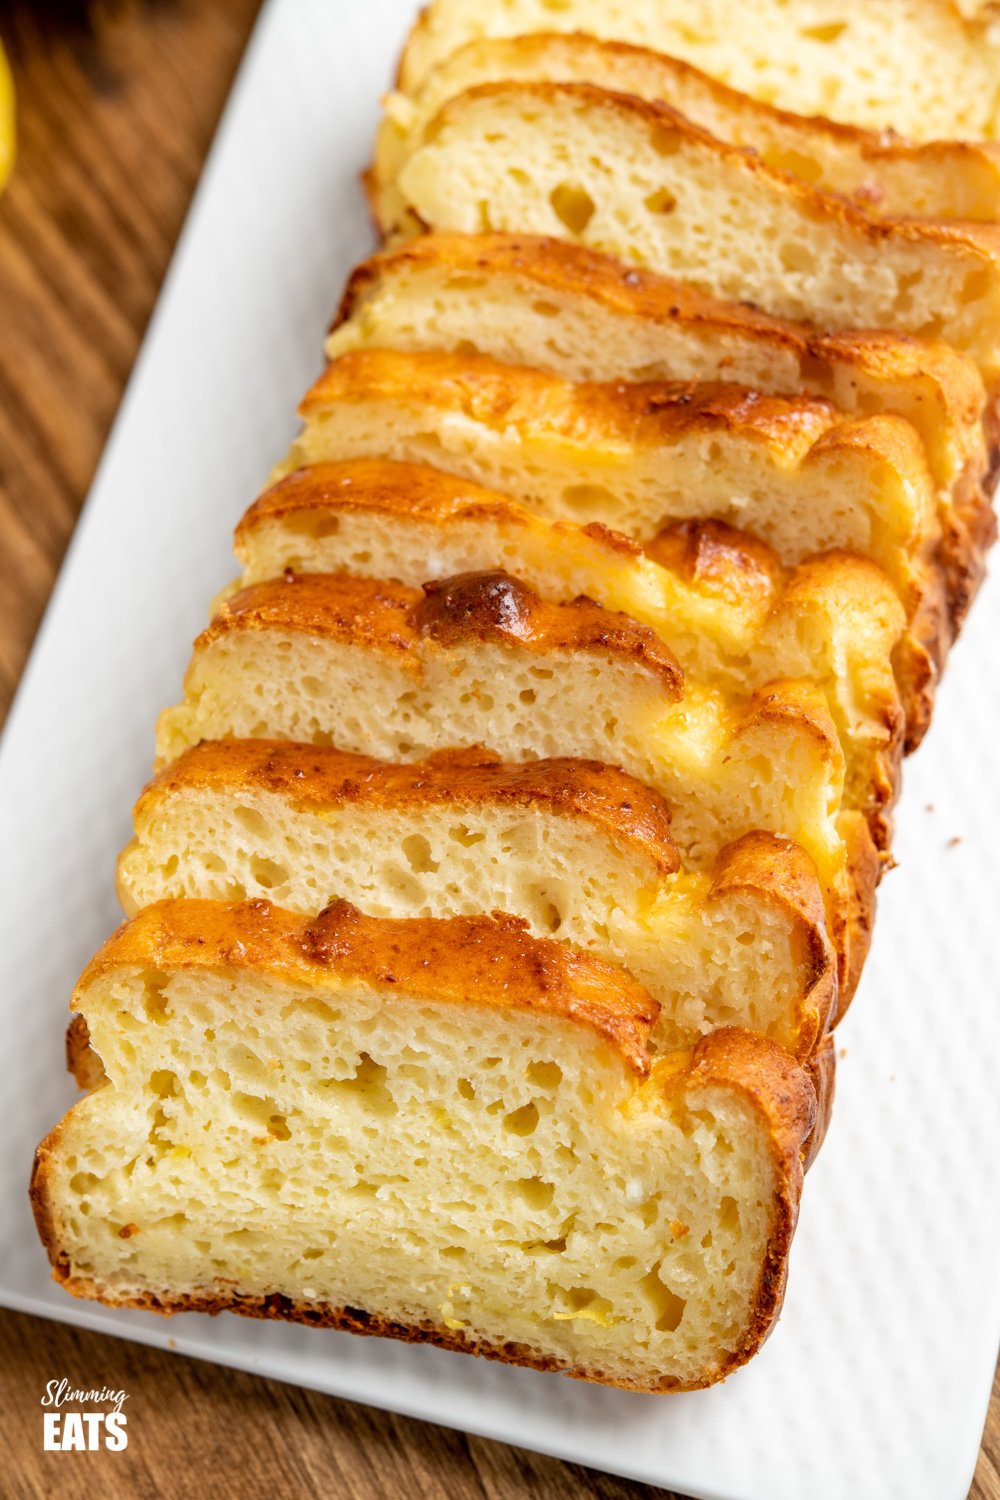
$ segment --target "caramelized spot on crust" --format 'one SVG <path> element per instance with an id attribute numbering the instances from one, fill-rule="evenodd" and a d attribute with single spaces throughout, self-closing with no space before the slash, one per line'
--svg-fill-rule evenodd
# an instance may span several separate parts
<path id="1" fill-rule="evenodd" d="M 447 647 L 471 638 L 481 640 L 506 639 L 535 650 L 567 648 L 588 651 L 603 651 L 639 660 L 649 670 L 659 674 L 671 696 L 678 699 L 683 687 L 683 675 L 677 660 L 653 630 L 620 612 L 608 611 L 584 596 L 563 605 L 545 602 L 521 581 L 501 571 L 463 573 L 453 578 L 424 585 L 424 601 L 415 611 L 414 622 L 420 633 Z"/>
<path id="2" fill-rule="evenodd" d="M 500 571 L 464 573 L 446 580 L 429 582 L 424 585 L 424 602 L 417 608 L 416 623 L 421 633 L 447 644 L 472 636 L 485 639 L 495 635 L 508 636 L 521 643 L 529 642 L 536 631 L 536 617 L 545 607 L 534 592 L 519 580 Z"/>
<path id="3" fill-rule="evenodd" d="M 685 520 L 674 523 L 663 530 L 645 547 L 646 554 L 655 562 L 667 568 L 707 594 L 738 602 L 750 597 L 764 605 L 776 594 L 784 579 L 784 572 L 777 554 L 765 543 L 720 521 Z"/>

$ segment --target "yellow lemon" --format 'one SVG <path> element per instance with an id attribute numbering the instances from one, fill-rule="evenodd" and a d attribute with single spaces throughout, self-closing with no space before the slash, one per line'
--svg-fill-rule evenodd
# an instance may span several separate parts
<path id="1" fill-rule="evenodd" d="M 0 43 L 0 190 L 4 186 L 13 167 L 15 152 L 15 114 L 13 82 L 6 56 Z"/>

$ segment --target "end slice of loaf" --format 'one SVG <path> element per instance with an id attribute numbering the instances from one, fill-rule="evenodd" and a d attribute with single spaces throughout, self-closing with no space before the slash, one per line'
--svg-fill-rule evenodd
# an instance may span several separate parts
<path id="1" fill-rule="evenodd" d="M 471 40 L 543 32 L 578 32 L 639 45 L 686 60 L 723 82 L 765 102 L 807 116 L 826 116 L 877 132 L 896 130 L 918 141 L 942 139 L 1000 140 L 1000 108 L 996 85 L 1000 60 L 1000 29 L 995 25 L 996 8 L 973 0 L 893 0 L 891 5 L 864 3 L 845 5 L 842 0 L 741 0 L 740 4 L 684 0 L 595 0 L 506 0 L 503 5 L 469 5 L 466 0 L 431 0 L 414 28 L 400 65 L 399 88 L 412 95 L 448 55 Z"/>
<path id="2" fill-rule="evenodd" d="M 935 676 L 946 650 L 949 633 L 943 575 L 937 559 L 939 528 L 934 490 L 919 438 L 907 422 L 885 415 L 845 421 L 828 402 L 811 398 L 769 397 L 733 385 L 680 383 L 584 384 L 481 356 L 364 349 L 338 358 L 320 378 L 299 408 L 306 424 L 284 468 L 372 456 L 433 465 L 468 480 L 509 493 L 548 520 L 606 524 L 644 545 L 670 521 L 715 519 L 751 532 L 773 547 L 787 566 L 833 547 L 859 552 L 877 563 L 894 583 L 911 623 L 897 660 L 909 718 L 918 725 L 929 716 Z"/>
<path id="3" fill-rule="evenodd" d="M 629 775 L 597 763 L 554 759 L 507 765 L 483 751 L 443 752 L 417 763 L 393 764 L 333 749 L 270 741 L 203 742 L 164 770 L 144 792 L 134 811 L 135 837 L 119 859 L 118 892 L 129 914 L 163 899 L 269 900 L 285 909 L 314 915 L 338 897 L 379 918 L 442 917 L 500 911 L 523 918 L 536 936 L 552 936 L 625 965 L 661 1006 L 652 1041 L 658 1052 L 693 1045 L 701 1034 L 735 1024 L 768 1035 L 796 1056 L 809 1057 L 824 1035 L 836 998 L 836 965 L 826 937 L 823 899 L 813 866 L 797 845 L 760 833 L 723 849 L 710 874 L 682 871 L 664 801 Z"/>
<path id="4" fill-rule="evenodd" d="M 986 390 L 973 362 L 943 344 L 885 332 L 822 333 L 711 297 L 682 282 L 637 269 L 571 242 L 529 236 L 428 234 L 373 257 L 352 275 L 326 348 L 330 358 L 361 348 L 485 355 L 508 364 L 529 365 L 576 382 L 727 381 L 772 395 L 826 397 L 846 415 L 889 414 L 907 419 L 921 437 L 938 495 L 942 557 L 953 629 L 960 624 L 983 575 L 985 554 L 995 537 L 996 521 L 988 494 L 990 466 L 998 458 L 996 432 L 988 454 L 985 433 Z"/>
<path id="5" fill-rule="evenodd" d="M 819 192 L 705 133 L 667 107 L 582 84 L 508 84 L 485 85 L 455 97 L 435 118 L 396 179 L 401 197 L 418 224 L 431 230 L 522 232 L 565 237 L 639 266 L 691 282 L 703 290 L 828 329 L 871 327 L 943 339 L 974 359 L 989 385 L 1000 377 L 1000 233 L 995 226 L 871 219 L 845 200 Z"/>
<path id="6" fill-rule="evenodd" d="M 873 563 L 850 553 L 828 553 L 788 571 L 768 546 L 719 522 L 682 522 L 668 528 L 643 551 L 621 534 L 603 527 L 544 521 L 505 496 L 427 466 L 378 459 L 328 464 L 294 471 L 258 498 L 236 529 L 236 547 L 246 587 L 286 573 L 343 573 L 394 580 L 416 589 L 430 578 L 501 569 L 516 575 L 548 603 L 565 603 L 582 595 L 651 627 L 677 657 L 687 678 L 700 679 L 727 692 L 749 693 L 778 678 L 813 680 L 825 693 L 845 754 L 848 797 L 878 819 L 893 798 L 904 721 L 891 663 L 906 620 L 890 582 Z"/>
<path id="7" fill-rule="evenodd" d="M 509 762 L 565 755 L 617 765 L 666 797 L 677 845 L 692 868 L 710 870 L 723 845 L 758 829 L 793 839 L 814 859 L 823 885 L 846 994 L 866 943 L 876 875 L 868 856 L 872 837 L 863 812 L 843 808 L 843 755 L 823 696 L 807 682 L 780 682 L 740 701 L 685 687 L 676 661 L 651 631 L 584 600 L 549 606 L 518 580 L 503 574 L 470 574 L 415 590 L 377 580 L 319 574 L 257 585 L 230 599 L 198 641 L 185 682 L 185 701 L 161 714 L 157 744 L 161 766 L 204 739 L 244 738 L 289 739 L 394 760 L 422 759 L 434 751 L 482 743 Z"/>
<path id="8" fill-rule="evenodd" d="M 651 1392 L 701 1386 L 722 1378 L 759 1348 L 779 1309 L 802 1181 L 801 1153 L 817 1109 L 807 1074 L 767 1040 L 728 1029 L 650 1065 L 648 1037 L 656 1005 L 616 967 L 528 935 L 514 919 L 390 922 L 367 918 L 342 903 L 310 922 L 266 905 L 170 902 L 148 909 L 113 937 L 88 968 L 74 996 L 109 1081 L 78 1103 L 39 1148 L 31 1188 L 37 1221 L 57 1279 L 74 1295 L 163 1312 L 224 1310 L 420 1341 Z"/>
<path id="9" fill-rule="evenodd" d="M 397 222 L 402 208 L 394 185 L 397 174 L 437 112 L 451 98 L 470 88 L 505 81 L 591 84 L 672 107 L 724 142 L 754 150 L 767 165 L 790 173 L 821 189 L 851 197 L 865 212 L 878 217 L 917 217 L 989 222 L 1000 220 L 1000 149 L 996 145 L 951 140 L 914 144 L 891 132 L 863 130 L 819 117 L 792 114 L 739 92 L 680 59 L 626 43 L 602 41 L 580 32 L 543 31 L 529 35 L 472 41 L 447 57 L 423 82 L 412 97 L 396 91 L 385 100 L 386 114 L 379 131 L 370 183 L 377 220 L 386 226 Z"/>

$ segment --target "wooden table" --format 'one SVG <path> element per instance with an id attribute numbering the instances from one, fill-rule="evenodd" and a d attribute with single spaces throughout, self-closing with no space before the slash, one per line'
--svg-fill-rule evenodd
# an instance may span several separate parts
<path id="1" fill-rule="evenodd" d="M 19 87 L 21 146 L 18 171 L 0 206 L 0 706 L 9 703 L 120 397 L 259 0 L 172 0 L 92 8 L 93 25 L 83 25 L 84 4 L 30 1 L 0 11 Z M 504 1500 L 650 1496 L 664 1493 L 358 1406 L 40 1320 L 0 1313 L 0 1495 L 85 1500 L 110 1494 L 117 1500 L 168 1500 L 202 1494 L 221 1500 L 288 1500 L 323 1491 L 352 1500 L 378 1500 L 387 1495 Z M 75 1387 L 126 1388 L 130 1443 L 126 1454 L 42 1453 L 40 1399 L 48 1381 L 65 1375 Z M 1000 1390 L 996 1387 L 972 1498 L 1000 1500 Z"/>

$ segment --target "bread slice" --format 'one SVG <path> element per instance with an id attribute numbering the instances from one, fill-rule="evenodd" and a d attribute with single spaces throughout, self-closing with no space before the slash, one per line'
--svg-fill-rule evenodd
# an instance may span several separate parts
<path id="1" fill-rule="evenodd" d="M 710 871 L 723 846 L 759 829 L 793 839 L 814 859 L 824 888 L 845 994 L 852 993 L 868 933 L 877 869 L 869 827 L 861 810 L 842 810 L 843 756 L 823 695 L 806 681 L 774 683 L 745 700 L 685 687 L 678 664 L 652 631 L 581 598 L 568 605 L 548 605 L 517 579 L 497 574 L 470 574 L 430 585 L 422 592 L 384 581 L 315 574 L 257 585 L 230 599 L 196 643 L 182 704 L 161 714 L 156 745 L 161 767 L 203 739 L 270 738 L 326 745 L 387 760 L 420 760 L 436 750 L 483 744 L 509 762 L 566 755 L 619 766 L 667 798 L 677 847 L 692 868 Z"/>
<path id="2" fill-rule="evenodd" d="M 706 1385 L 728 1374 L 757 1350 L 779 1309 L 802 1181 L 801 1152 L 817 1112 L 809 1077 L 773 1043 L 730 1029 L 651 1064 L 647 1041 L 656 1006 L 619 968 L 530 935 L 513 919 L 389 922 L 365 917 L 342 902 L 310 922 L 262 903 L 169 902 L 146 910 L 107 943 L 83 975 L 74 998 L 110 1081 L 80 1101 L 38 1149 L 31 1187 L 37 1222 L 57 1279 L 73 1295 L 162 1312 L 226 1310 L 435 1344 L 631 1388 L 657 1392 Z"/>
<path id="3" fill-rule="evenodd" d="M 428 229 L 468 232 L 509 231 L 564 237 L 735 301 L 750 301 L 770 313 L 831 328 L 871 327 L 943 339 L 974 360 L 990 386 L 1000 378 L 1000 231 L 995 226 L 946 224 L 914 220 L 874 220 L 843 199 L 822 193 L 702 131 L 668 107 L 584 84 L 506 84 L 483 85 L 451 100 L 432 122 L 396 180 L 401 197 L 417 222 Z"/>
<path id="4" fill-rule="evenodd" d="M 893 129 L 918 141 L 958 138 L 1000 140 L 1000 102 L 996 84 L 1000 65 L 1000 30 L 993 24 L 997 9 L 978 0 L 961 0 L 961 10 L 949 0 L 892 0 L 892 4 L 845 4 L 843 0 L 747 0 L 738 6 L 697 0 L 537 0 L 506 0 L 503 5 L 469 5 L 466 0 L 431 0 L 415 26 L 400 65 L 399 87 L 410 96 L 455 49 L 475 39 L 543 32 L 579 32 L 640 45 L 685 60 L 718 79 L 762 101 L 807 116 L 825 116 L 878 132 Z"/>
<path id="5" fill-rule="evenodd" d="M 330 358 L 361 348 L 482 354 L 509 364 L 530 365 L 573 381 L 730 381 L 771 395 L 828 397 L 846 415 L 891 414 L 908 419 L 921 436 L 938 495 L 943 558 L 952 628 L 958 629 L 983 575 L 985 554 L 995 537 L 996 521 L 986 489 L 990 464 L 984 431 L 985 389 L 973 363 L 944 345 L 885 332 L 825 334 L 712 298 L 683 283 L 638 270 L 576 244 L 531 236 L 428 234 L 371 258 L 351 276 L 326 348 Z"/>
<path id="6" fill-rule="evenodd" d="M 738 1025 L 766 1034 L 797 1056 L 810 1057 L 824 1036 L 836 1002 L 836 964 L 826 937 L 823 900 L 813 867 L 798 846 L 765 834 L 750 835 L 722 851 L 710 875 L 682 871 L 663 800 L 623 772 L 597 763 L 555 759 L 508 765 L 484 751 L 447 751 L 416 763 L 389 763 L 332 749 L 277 742 L 240 740 L 201 743 L 168 767 L 146 789 L 135 808 L 135 836 L 119 860 L 118 890 L 127 914 L 164 899 L 270 900 L 284 909 L 314 915 L 338 897 L 377 917 L 444 917 L 499 911 L 521 917 L 536 936 L 553 936 L 626 966 L 662 1007 L 651 1040 L 657 1052 L 686 1047 L 719 1026 Z"/>
<path id="7" fill-rule="evenodd" d="M 731 88 L 675 57 L 622 43 L 602 42 L 590 35 L 545 30 L 529 35 L 472 41 L 449 56 L 423 81 L 412 98 L 396 90 L 387 97 L 370 182 L 376 216 L 382 224 L 395 224 L 403 210 L 395 191 L 395 177 L 439 109 L 450 99 L 469 88 L 501 81 L 587 83 L 671 106 L 722 141 L 755 151 L 769 166 L 792 173 L 816 187 L 850 197 L 867 213 L 880 217 L 917 217 L 989 222 L 1000 220 L 1000 147 L 965 141 L 940 141 L 915 145 L 885 130 L 872 131 L 779 110 Z"/>
<path id="8" fill-rule="evenodd" d="M 908 423 L 888 415 L 845 420 L 826 402 L 811 398 L 766 397 L 734 385 L 680 383 L 578 384 L 539 371 L 469 354 L 411 354 L 370 348 L 341 356 L 324 373 L 299 407 L 306 425 L 283 468 L 373 456 L 428 463 L 468 480 L 508 492 L 546 519 L 610 526 L 644 545 L 671 521 L 713 519 L 747 530 L 771 545 L 789 567 L 831 547 L 859 552 L 876 562 L 894 583 L 910 622 L 897 661 L 908 719 L 919 727 L 930 713 L 934 679 L 949 640 L 947 605 L 937 554 L 939 531 L 935 494 L 918 437 Z"/>
<path id="9" fill-rule="evenodd" d="M 292 573 L 345 573 L 393 580 L 418 589 L 429 578 L 502 569 L 517 576 L 548 603 L 566 603 L 582 595 L 651 627 L 677 657 L 686 676 L 727 692 L 746 694 L 780 678 L 809 678 L 824 690 L 846 760 L 846 794 L 854 806 L 870 806 L 879 819 L 897 784 L 903 717 L 891 663 L 906 620 L 891 584 L 875 565 L 850 553 L 828 553 L 788 571 L 766 545 L 717 521 L 676 523 L 649 543 L 645 552 L 618 532 L 538 519 L 515 501 L 430 467 L 375 459 L 333 463 L 294 471 L 255 501 L 236 531 L 244 587 Z"/>

